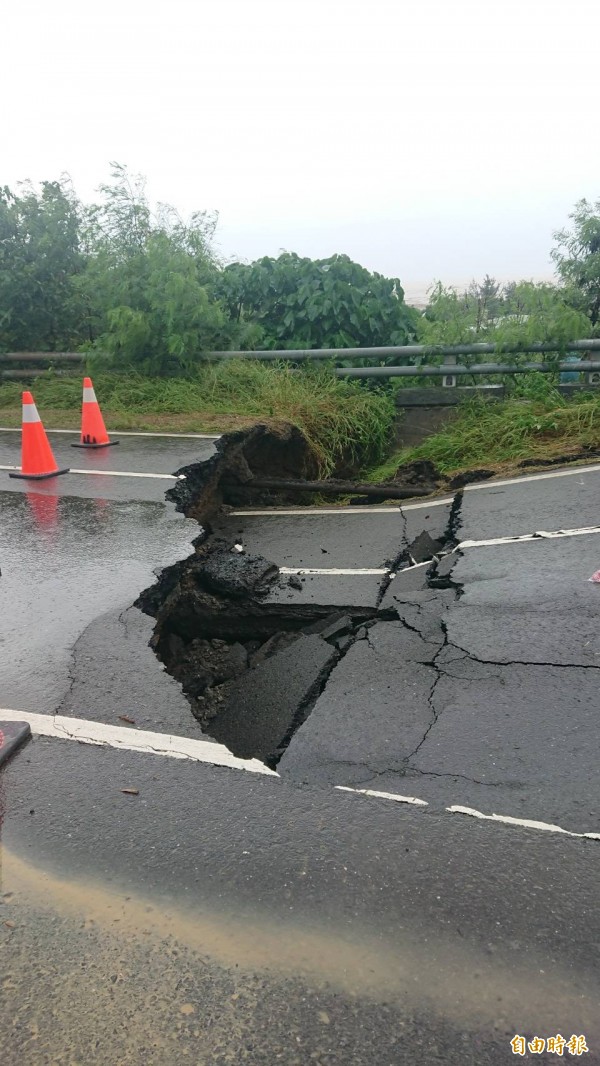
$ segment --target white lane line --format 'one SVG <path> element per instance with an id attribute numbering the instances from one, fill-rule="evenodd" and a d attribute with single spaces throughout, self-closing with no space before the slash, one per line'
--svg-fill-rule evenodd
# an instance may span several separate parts
<path id="1" fill-rule="evenodd" d="M 560 539 L 588 535 L 600 534 L 600 526 L 596 527 L 585 527 L 568 530 L 549 531 L 538 531 L 532 534 L 526 534 L 514 537 L 495 538 L 480 541 L 468 540 L 460 542 L 452 549 L 435 558 L 443 558 L 473 548 L 526 543 Z M 420 563 L 416 563 L 393 572 L 390 568 L 339 568 L 279 567 L 280 573 L 285 575 L 358 576 L 380 576 L 391 575 L 392 579 L 400 576 L 408 571 L 431 566 L 435 559 L 430 559 Z"/>
<path id="2" fill-rule="evenodd" d="M 310 516 L 333 515 L 344 516 L 366 514 L 372 515 L 377 514 L 400 514 L 409 510 L 428 508 L 452 504 L 452 497 L 431 500 L 426 503 L 407 504 L 402 507 L 398 506 L 359 506 L 332 508 L 307 507 L 300 509 L 291 508 L 287 509 L 279 508 L 231 511 L 231 516 L 239 517 L 250 516 L 297 516 L 306 515 Z"/>
<path id="3" fill-rule="evenodd" d="M 491 480 L 465 486 L 465 491 L 478 491 L 488 488 L 492 488 L 508 486 L 530 482 L 578 475 L 582 475 L 586 473 L 595 473 L 600 471 L 600 464 L 591 464 L 589 465 L 577 466 L 557 471 L 527 475 L 495 481 Z"/>
<path id="4" fill-rule="evenodd" d="M 280 778 L 276 771 L 271 770 L 257 759 L 238 759 L 223 745 L 213 742 L 193 739 L 174 735 L 114 726 L 92 721 L 56 715 L 47 715 L 0 708 L 0 721 L 23 721 L 29 724 L 33 735 L 135 752 L 197 762 Z M 488 815 L 471 808 L 455 805 L 444 809 L 449 813 L 465 815 L 499 824 L 559 834 L 584 839 L 600 840 L 600 833 L 579 833 L 545 822 L 495 814 Z M 342 791 L 419 807 L 429 807 L 428 802 L 416 797 L 382 791 L 337 785 L 334 790 Z"/>
<path id="5" fill-rule="evenodd" d="M 451 504 L 454 497 L 450 497 L 431 499 L 425 502 L 412 503 L 401 506 L 388 506 L 384 507 L 372 506 L 325 508 L 279 509 L 275 508 L 259 510 L 242 510 L 230 512 L 232 516 L 241 517 L 246 516 L 309 515 L 313 516 L 327 514 L 346 516 L 353 514 L 368 514 L 373 515 L 390 514 Z M 600 472 L 600 463 L 575 467 L 558 471 L 528 475 L 509 479 L 491 480 L 465 486 L 464 491 L 470 492 L 487 490 L 542 480 Z"/>
<path id="6" fill-rule="evenodd" d="M 450 813 L 462 814 L 483 820 L 492 821 L 518 827 L 532 829 L 575 837 L 596 840 L 600 840 L 600 833 L 579 833 L 567 830 L 559 826 L 541 821 L 525 819 L 495 814 L 488 815 L 471 808 L 459 806 L 452 806 L 445 809 Z"/>
<path id="7" fill-rule="evenodd" d="M 237 769 L 259 774 L 280 777 L 277 773 L 271 770 L 257 759 L 238 759 L 223 745 L 214 742 L 192 739 L 179 736 L 104 724 L 98 722 L 56 715 L 47 715 L 0 708 L 0 721 L 23 721 L 28 722 L 34 735 L 70 740 L 93 745 L 99 745 L 146 754 L 156 754 L 178 759 L 184 759 Z"/>
<path id="8" fill-rule="evenodd" d="M 444 808 L 449 813 L 467 815 L 478 819 L 515 827 L 554 833 L 583 839 L 600 840 L 600 833 L 580 833 L 564 829 L 559 826 L 541 821 L 494 814 L 489 815 L 472 808 L 456 805 Z M 359 794 L 369 797 L 384 799 L 411 805 L 424 806 L 429 806 L 428 802 L 415 797 L 381 791 L 354 788 L 346 786 L 334 786 L 336 790 Z"/>
<path id="9" fill-rule="evenodd" d="M 334 786 L 336 790 L 360 794 L 372 797 L 392 800 L 396 802 L 421 806 L 428 806 L 428 802 L 415 797 L 396 794 L 380 791 L 365 789 L 359 789 L 346 786 L 338 786 Z"/>
<path id="10" fill-rule="evenodd" d="M 466 540 L 458 543 L 456 547 L 437 558 L 444 558 L 449 555 L 454 555 L 467 549 L 483 547 L 518 544 L 560 539 L 588 535 L 600 534 L 600 526 L 596 527 L 585 527 L 568 530 L 549 531 L 538 531 L 532 534 L 526 534 L 514 537 L 493 538 L 488 540 Z M 287 575 L 356 576 L 384 576 L 389 574 L 393 578 L 398 577 L 408 571 L 433 565 L 434 559 L 430 559 L 420 563 L 416 563 L 393 572 L 390 568 L 338 568 L 280 567 L 280 574 Z"/>
<path id="11" fill-rule="evenodd" d="M 132 431 L 113 431 L 115 436 L 122 437 L 140 437 L 178 439 L 205 440 L 215 440 L 220 439 L 221 434 L 181 433 L 140 432 Z M 55 434 L 80 435 L 80 430 L 58 429 L 49 429 L 45 431 L 49 434 Z M 21 433 L 20 427 L 0 427 L 0 432 L 15 433 Z"/>
<path id="12" fill-rule="evenodd" d="M 433 558 L 423 562 L 411 564 L 397 571 L 392 571 L 390 567 L 376 568 L 340 568 L 280 567 L 279 572 L 284 575 L 289 574 L 335 576 L 381 576 L 390 575 L 392 579 L 403 573 L 427 566 L 431 566 Z M 453 554 L 454 550 L 445 554 Z"/>
<path id="13" fill-rule="evenodd" d="M 137 472 L 129 471 L 115 471 L 84 469 L 69 468 L 69 473 L 80 475 L 123 477 L 131 477 L 153 479 L 163 479 L 175 481 L 185 479 L 185 475 L 178 475 L 163 473 Z M 11 471 L 20 471 L 20 466 L 10 465 L 0 465 L 0 470 Z"/>
<path id="14" fill-rule="evenodd" d="M 282 574 L 336 576 L 382 576 L 391 572 L 388 568 L 316 568 L 304 567 L 298 568 L 284 567 L 280 567 L 278 571 Z"/>
<path id="15" fill-rule="evenodd" d="M 591 535 L 600 533 L 600 526 L 594 527 L 586 527 L 564 530 L 559 530 L 550 532 L 546 531 L 537 531 L 532 534 L 528 534 L 512 537 L 502 537 L 479 541 L 473 540 L 466 540 L 459 543 L 458 549 L 462 550 L 468 548 L 493 546 L 497 545 L 514 544 L 542 540 L 561 539 L 561 538 Z"/>
<path id="16" fill-rule="evenodd" d="M 181 480 L 185 479 L 185 475 L 177 475 L 165 473 L 122 471 L 112 471 L 70 468 L 70 473 L 76 474 L 105 476 L 128 477 L 174 480 Z"/>

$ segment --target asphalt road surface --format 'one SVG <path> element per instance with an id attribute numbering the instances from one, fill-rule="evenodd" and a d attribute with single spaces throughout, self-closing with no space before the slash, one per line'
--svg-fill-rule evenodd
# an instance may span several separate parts
<path id="1" fill-rule="evenodd" d="M 599 586 L 587 580 L 600 566 L 599 469 L 473 488 L 463 495 L 458 551 L 441 562 L 437 588 L 421 566 L 395 572 L 398 555 L 424 529 L 439 537 L 447 526 L 451 500 L 395 507 L 228 515 L 216 533 L 293 570 L 306 570 L 302 589 L 272 593 L 295 602 L 380 605 L 385 613 L 351 647 L 331 673 L 309 717 L 294 735 L 274 776 L 208 743 L 176 682 L 167 675 L 148 646 L 153 623 L 130 604 L 164 564 L 186 556 L 198 527 L 162 503 L 169 479 L 133 477 L 134 473 L 165 474 L 211 453 L 210 440 L 128 437 L 104 455 L 74 451 L 53 435 L 58 461 L 130 473 L 128 477 L 72 474 L 34 488 L 0 471 L 0 699 L 3 717 L 29 717 L 35 737 L 0 770 L 1 1062 L 7 1066 L 170 1066 L 175 1063 L 329 1064 L 495 1064 L 515 1061 L 510 1041 L 525 1036 L 525 1062 L 600 1061 L 598 875 L 600 840 L 598 773 Z M 18 464 L 18 435 L 1 433 L 0 466 Z M 587 1051 L 546 1052 L 546 1040 L 585 1036 Z"/>

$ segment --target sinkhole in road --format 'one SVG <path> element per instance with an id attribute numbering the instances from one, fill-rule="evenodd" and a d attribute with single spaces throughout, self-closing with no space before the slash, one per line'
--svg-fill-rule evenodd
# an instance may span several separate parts
<path id="1" fill-rule="evenodd" d="M 373 606 L 319 602 L 303 597 L 303 577 L 283 575 L 276 563 L 227 543 L 214 533 L 210 522 L 223 504 L 219 483 L 224 463 L 218 456 L 186 469 L 186 479 L 168 492 L 178 508 L 203 525 L 190 557 L 163 570 L 155 584 L 141 594 L 135 605 L 156 620 L 151 646 L 169 673 L 180 683 L 194 715 L 210 737 L 225 744 L 239 758 L 258 758 L 274 769 L 295 733 L 308 716 L 336 666 L 356 641 L 368 639 L 369 628 L 378 621 L 398 619 L 397 610 L 382 603 L 393 573 L 419 563 L 430 563 L 422 568 L 423 580 L 431 589 L 452 585 L 447 555 L 456 546 L 462 495 L 456 495 L 444 536 L 433 539 L 425 529 L 409 542 L 404 537 L 380 582 Z M 238 445 L 244 436 L 236 434 L 236 463 L 247 461 Z"/>

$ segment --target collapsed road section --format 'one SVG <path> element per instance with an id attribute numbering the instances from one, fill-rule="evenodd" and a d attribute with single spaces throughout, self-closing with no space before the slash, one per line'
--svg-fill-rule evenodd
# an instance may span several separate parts
<path id="1" fill-rule="evenodd" d="M 345 601 L 317 595 L 306 597 L 303 572 L 287 575 L 276 562 L 244 550 L 243 544 L 219 531 L 219 516 L 242 497 L 244 502 L 262 500 L 263 489 L 252 484 L 265 479 L 265 470 L 289 478 L 292 469 L 314 478 L 311 455 L 300 432 L 287 426 L 276 431 L 260 426 L 221 438 L 216 454 L 207 461 L 183 468 L 184 478 L 166 494 L 182 512 L 198 521 L 202 528 L 190 557 L 162 571 L 155 585 L 143 592 L 136 605 L 156 620 L 151 646 L 169 673 L 181 684 L 193 714 L 209 736 L 225 744 L 239 758 L 258 758 L 274 769 L 325 687 L 335 667 L 357 641 L 369 640 L 369 628 L 377 621 L 398 619 L 396 608 L 381 604 L 395 575 L 419 567 L 419 579 L 434 588 L 451 587 L 452 552 L 456 545 L 462 495 L 456 495 L 443 529 L 408 534 L 406 516 L 399 510 L 400 525 L 397 549 L 382 570 L 370 603 L 350 589 Z M 291 489 L 285 487 L 286 503 Z"/>

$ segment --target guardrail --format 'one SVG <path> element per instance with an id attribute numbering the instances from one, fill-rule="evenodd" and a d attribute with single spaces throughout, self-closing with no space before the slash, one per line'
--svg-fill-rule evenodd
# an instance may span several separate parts
<path id="1" fill-rule="evenodd" d="M 76 373 L 75 367 L 82 367 L 86 356 L 80 353 L 60 352 L 11 352 L 7 353 L 0 353 L 0 380 L 29 380 L 44 370 L 52 366 L 58 374 L 69 376 Z M 32 364 L 31 369 L 4 370 L 1 365 L 5 363 L 11 363 Z M 64 364 L 74 369 L 62 369 L 60 364 Z"/>
<path id="2" fill-rule="evenodd" d="M 591 376 L 600 372 L 600 361 L 581 360 L 577 362 L 561 361 L 557 364 L 540 363 L 506 364 L 489 363 L 467 366 L 448 363 L 435 366 L 422 366 L 416 367 L 408 366 L 388 367 L 336 368 L 335 375 L 342 377 L 360 378 L 371 377 L 423 377 L 442 376 L 444 379 L 467 375 L 506 375 L 532 372 L 553 373 L 557 370 L 572 373 L 584 372 Z M 456 382 L 443 380 L 446 387 Z"/>
<path id="3" fill-rule="evenodd" d="M 534 343 L 522 345 L 501 346 L 488 342 L 451 345 L 416 345 L 347 348 L 239 351 L 218 351 L 206 353 L 206 358 L 225 359 L 249 359 L 265 361 L 275 360 L 280 361 L 329 360 L 354 359 L 358 358 L 375 359 L 389 358 L 395 356 L 407 358 L 468 355 L 548 353 L 557 351 L 556 343 Z M 600 351 L 600 338 L 576 340 L 560 346 L 566 351 Z"/>
<path id="4" fill-rule="evenodd" d="M 494 354 L 545 354 L 558 351 L 555 343 L 535 343 L 502 347 L 490 342 L 449 345 L 412 345 L 359 348 L 311 349 L 241 352 L 209 352 L 209 358 L 224 359 L 257 359 L 263 361 L 283 360 L 287 361 L 365 359 L 380 360 L 396 357 L 400 359 L 429 359 L 441 356 L 446 361 L 442 364 L 354 367 L 336 367 L 333 372 L 337 377 L 346 378 L 440 377 L 444 387 L 457 387 L 457 377 L 467 375 L 500 375 L 532 372 L 554 373 L 557 369 L 573 373 L 585 372 L 587 385 L 600 385 L 600 363 L 585 359 L 578 363 L 561 360 L 557 367 L 556 363 L 485 363 L 468 366 L 456 363 L 458 356 Z M 573 340 L 564 346 L 565 351 L 589 353 L 600 350 L 600 339 Z"/>
<path id="5" fill-rule="evenodd" d="M 349 348 L 242 351 L 216 351 L 203 354 L 202 360 L 228 360 L 232 359 L 299 362 L 317 360 L 341 361 L 351 359 L 379 361 L 392 358 L 407 360 L 427 360 L 442 356 L 444 362 L 440 364 L 424 363 L 389 366 L 335 367 L 332 373 L 341 378 L 441 377 L 444 387 L 456 387 L 458 377 L 469 375 L 509 375 L 533 372 L 550 373 L 560 372 L 585 373 L 587 385 L 600 385 L 600 359 L 584 358 L 577 362 L 562 359 L 557 362 L 530 362 L 458 364 L 457 357 L 492 354 L 507 355 L 547 354 L 558 351 L 555 343 L 536 343 L 501 347 L 489 342 L 445 346 L 414 345 Z M 81 367 L 85 359 L 85 354 L 64 352 L 13 352 L 0 354 L 0 377 L 8 379 L 22 379 L 34 377 L 40 368 L 52 367 L 59 374 L 75 373 L 75 366 Z M 574 340 L 562 346 L 564 351 L 588 353 L 600 352 L 600 338 Z M 33 364 L 31 369 L 2 370 L 3 363 Z"/>

